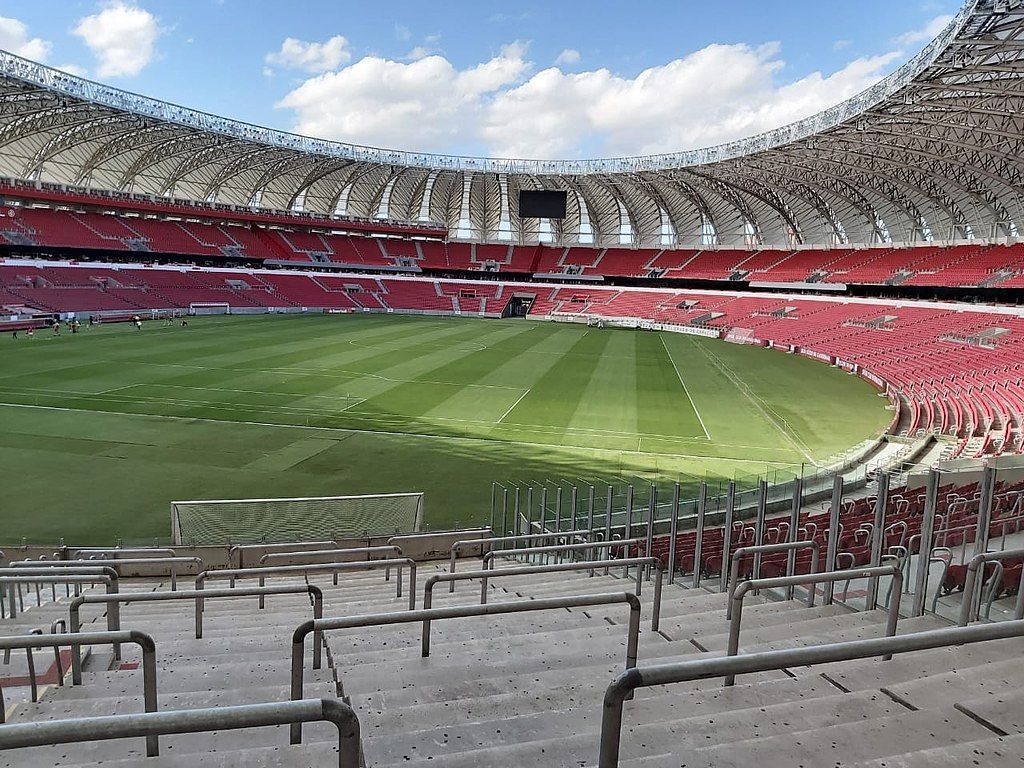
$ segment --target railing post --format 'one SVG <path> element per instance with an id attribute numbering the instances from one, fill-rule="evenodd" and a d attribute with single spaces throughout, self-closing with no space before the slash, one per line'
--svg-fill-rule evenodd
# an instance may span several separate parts
<path id="1" fill-rule="evenodd" d="M 494 534 L 494 528 L 496 520 L 496 493 L 497 483 L 492 481 L 492 485 L 490 501 L 490 508 L 489 527 L 492 537 Z"/>
<path id="2" fill-rule="evenodd" d="M 501 536 L 508 536 L 508 488 L 501 488 Z"/>
<path id="3" fill-rule="evenodd" d="M 577 523 L 578 499 L 578 486 L 573 485 L 571 491 L 570 500 L 571 518 L 571 522 L 569 526 L 569 530 L 577 530 Z"/>
<path id="4" fill-rule="evenodd" d="M 512 518 L 513 522 L 513 534 L 518 526 L 518 524 L 520 513 L 521 487 L 517 485 L 515 490 L 513 514 Z M 509 534 L 508 530 L 503 531 L 503 535 L 507 535 Z"/>
<path id="5" fill-rule="evenodd" d="M 614 490 L 612 485 L 607 485 L 607 492 L 605 518 L 605 526 L 604 541 L 610 541 L 612 534 L 613 501 L 614 495 Z M 610 550 L 605 548 L 603 559 L 607 561 L 611 556 Z M 609 568 L 606 566 L 604 570 L 604 575 L 609 575 Z"/>
<path id="6" fill-rule="evenodd" d="M 886 472 L 881 472 L 878 476 L 876 501 L 874 511 L 873 526 L 871 544 L 870 567 L 880 567 L 885 535 L 885 518 L 887 509 L 890 479 Z M 877 606 L 878 578 L 873 576 L 868 583 L 866 599 L 866 610 L 872 610 Z"/>
<path id="7" fill-rule="evenodd" d="M 533 533 L 533 498 L 534 496 L 532 484 L 527 488 L 526 511 L 526 520 L 527 524 L 526 529 L 523 533 L 529 534 Z"/>
<path id="8" fill-rule="evenodd" d="M 694 562 L 693 579 L 692 583 L 694 588 L 699 588 L 701 579 L 701 570 L 700 565 L 702 558 L 702 550 L 704 531 L 707 500 L 707 485 L 706 481 L 702 481 L 700 486 L 697 503 L 697 512 L 696 527 L 694 547 Z"/>
<path id="9" fill-rule="evenodd" d="M 587 522 L 587 539 L 590 543 L 594 541 L 594 529 L 595 507 L 596 500 L 595 493 L 595 486 L 590 483 L 588 491 Z M 593 560 L 595 552 L 592 550 L 587 553 L 588 559 Z M 590 578 L 594 575 L 594 572 L 592 569 L 589 573 Z"/>
<path id="10" fill-rule="evenodd" d="M 541 490 L 541 500 L 539 524 L 540 528 L 539 533 L 547 533 L 547 522 L 546 515 L 548 500 L 548 489 L 546 483 Z"/>
<path id="11" fill-rule="evenodd" d="M 940 474 L 938 470 L 933 469 L 928 472 L 926 487 L 926 495 L 924 513 L 922 519 L 916 578 L 914 585 L 914 598 L 910 615 L 914 617 L 922 616 L 924 612 L 935 519 L 937 507 Z"/>
<path id="12" fill-rule="evenodd" d="M 633 507 L 634 495 L 633 484 L 628 484 L 626 491 L 626 522 L 623 535 L 624 539 L 633 538 Z"/>
<path id="13" fill-rule="evenodd" d="M 833 484 L 825 564 L 823 570 L 827 572 L 834 571 L 838 552 L 838 535 L 844 483 L 842 474 L 836 473 L 833 478 Z M 823 605 L 832 605 L 834 601 L 834 582 L 828 582 L 824 588 Z M 810 589 L 815 589 L 813 584 Z"/>
<path id="14" fill-rule="evenodd" d="M 983 471 L 980 490 L 979 511 L 976 526 L 976 533 L 972 558 L 980 554 L 987 552 L 988 546 L 991 515 L 997 471 L 994 466 L 986 465 Z M 972 583 L 970 596 L 965 589 L 961 599 L 972 607 L 976 605 L 980 608 L 980 591 L 985 580 L 983 576 L 984 568 L 982 568 L 982 578 Z M 972 610 L 968 620 L 976 618 L 977 614 Z"/>
<path id="15" fill-rule="evenodd" d="M 559 485 L 556 490 L 555 511 L 555 527 L 554 529 L 556 534 L 560 533 L 561 529 L 562 505 L 562 487 Z"/>
<path id="16" fill-rule="evenodd" d="M 653 548 L 654 523 L 657 507 L 657 486 L 652 483 L 650 489 L 646 530 L 645 553 L 645 557 L 651 557 Z M 649 568 L 648 570 L 648 579 L 649 577 Z"/>
<path id="17" fill-rule="evenodd" d="M 759 480 L 755 529 L 755 534 L 754 547 L 761 547 L 764 542 L 764 532 L 766 521 L 768 486 L 767 480 Z M 760 571 L 762 559 L 762 555 L 759 550 L 755 550 L 752 575 L 756 579 L 760 577 Z"/>
<path id="18" fill-rule="evenodd" d="M 671 511 L 670 530 L 668 561 L 668 584 L 674 583 L 674 578 L 676 567 L 678 524 L 680 493 L 680 485 L 677 481 L 673 487 Z M 694 565 L 695 569 L 699 569 L 699 564 L 696 560 Z"/>
<path id="19" fill-rule="evenodd" d="M 723 537 L 723 548 L 720 578 L 720 591 L 724 592 L 728 587 L 729 569 L 731 554 L 731 538 L 735 512 L 736 490 L 736 481 L 730 481 L 727 490 Z"/>
<path id="20" fill-rule="evenodd" d="M 794 542 L 798 540 L 799 517 L 802 506 L 803 486 L 803 480 L 802 475 L 795 478 L 793 482 L 793 493 L 789 526 L 787 534 L 787 542 Z M 787 575 L 794 575 L 796 563 L 796 550 L 791 550 L 787 555 Z M 785 592 L 786 600 L 792 600 L 794 595 L 794 586 L 787 586 Z"/>

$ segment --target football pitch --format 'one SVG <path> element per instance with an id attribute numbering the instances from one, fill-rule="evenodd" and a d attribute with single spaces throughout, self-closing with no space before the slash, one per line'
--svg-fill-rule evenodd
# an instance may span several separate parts
<path id="1" fill-rule="evenodd" d="M 526 321 L 377 315 L 194 317 L 187 328 L 150 321 L 138 332 L 126 324 L 99 326 L 54 338 L 49 331 L 0 340 L 0 543 L 68 541 L 77 544 L 167 540 L 170 500 L 309 496 L 425 491 L 426 522 L 434 529 L 488 521 L 493 481 L 533 484 L 638 483 L 729 479 L 798 471 L 880 432 L 892 418 L 885 399 L 861 379 L 798 356 L 692 336 Z"/>

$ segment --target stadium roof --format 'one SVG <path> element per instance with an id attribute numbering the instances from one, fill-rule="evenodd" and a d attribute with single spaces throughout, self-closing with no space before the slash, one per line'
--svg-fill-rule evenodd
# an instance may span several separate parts
<path id="1" fill-rule="evenodd" d="M 792 125 L 720 146 L 663 155 L 580 161 L 550 161 L 457 157 L 353 146 L 254 126 L 128 93 L 0 52 L 0 174 L 18 178 L 231 204 L 354 216 L 441 222 L 454 237 L 484 242 L 547 243 L 604 247 L 727 247 L 859 244 L 1015 237 L 1023 224 L 1022 169 L 1024 150 L 1024 0 L 971 0 L 933 42 L 890 76 L 850 100 Z M 568 215 L 560 223 L 518 218 L 516 201 L 520 189 L 566 190 Z"/>

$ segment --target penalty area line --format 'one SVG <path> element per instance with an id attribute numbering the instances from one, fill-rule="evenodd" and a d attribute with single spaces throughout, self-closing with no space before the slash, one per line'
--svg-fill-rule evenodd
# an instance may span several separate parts
<path id="1" fill-rule="evenodd" d="M 502 415 L 494 424 L 501 424 L 504 420 L 526 396 L 530 393 L 531 389 L 527 387 L 515 401 Z"/>

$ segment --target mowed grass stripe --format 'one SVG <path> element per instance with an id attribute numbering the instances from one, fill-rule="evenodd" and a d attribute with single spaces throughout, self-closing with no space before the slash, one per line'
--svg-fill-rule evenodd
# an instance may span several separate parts
<path id="1" fill-rule="evenodd" d="M 597 335 L 606 337 L 603 350 L 595 356 L 596 364 L 581 391 L 563 437 L 563 443 L 623 450 L 638 450 L 636 393 L 637 389 L 636 369 L 632 362 L 635 355 L 636 333 L 631 331 L 614 331 Z M 621 434 L 581 433 L 580 429 L 605 430 Z"/>
<path id="2" fill-rule="evenodd" d="M 635 350 L 636 401 L 643 406 L 637 408 L 638 418 L 637 431 L 643 434 L 691 436 L 705 436 L 705 430 L 696 413 L 688 393 L 681 383 L 688 374 L 688 364 L 669 359 L 663 333 L 637 332 Z"/>
<path id="3" fill-rule="evenodd" d="M 535 382 L 527 396 L 520 401 L 514 412 L 514 420 L 516 424 L 552 427 L 565 427 L 570 426 L 580 398 L 588 385 L 611 338 L 610 333 L 588 333 L 584 332 L 546 372 Z"/>

